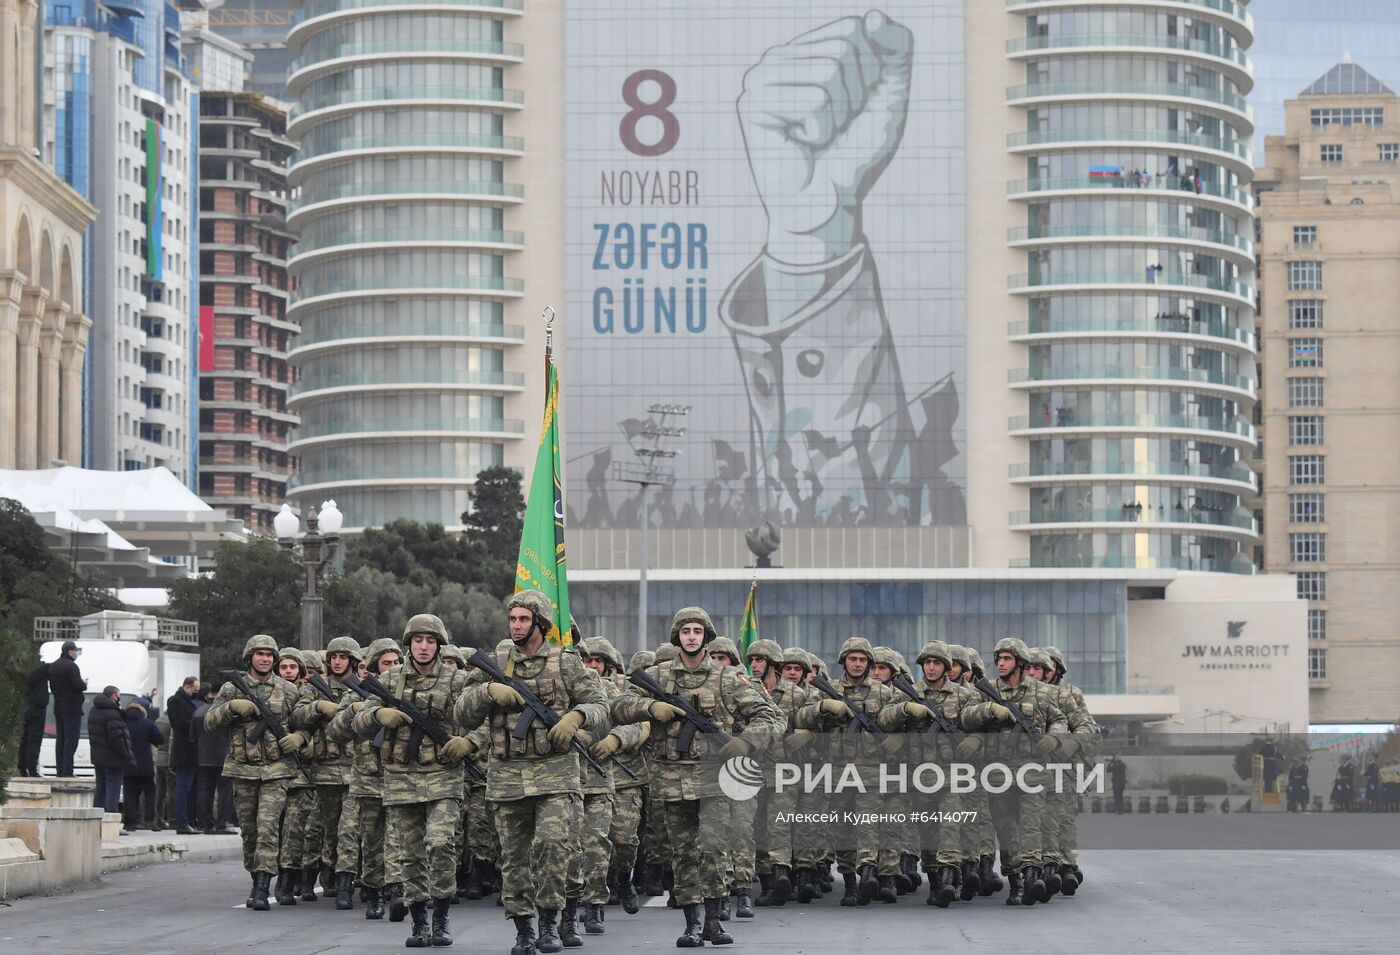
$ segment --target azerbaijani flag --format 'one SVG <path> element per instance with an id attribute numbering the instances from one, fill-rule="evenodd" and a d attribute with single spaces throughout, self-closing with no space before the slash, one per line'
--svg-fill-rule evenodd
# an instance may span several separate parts
<path id="1" fill-rule="evenodd" d="M 1119 175 L 1122 167 L 1114 165 L 1091 165 L 1089 168 L 1089 178 L 1111 178 Z"/>
<path id="2" fill-rule="evenodd" d="M 756 615 L 756 579 L 752 584 L 745 606 L 743 618 L 739 631 L 737 643 L 740 659 L 739 663 L 747 669 L 747 651 L 759 637 Z"/>
<path id="3" fill-rule="evenodd" d="M 570 616 L 565 551 L 565 531 L 558 418 L 559 408 L 559 380 L 551 349 L 546 347 L 546 396 L 541 437 L 527 501 L 517 565 L 516 592 L 528 589 L 539 590 L 549 598 L 554 609 L 553 626 L 547 637 L 549 641 L 565 646 L 569 645 Z"/>

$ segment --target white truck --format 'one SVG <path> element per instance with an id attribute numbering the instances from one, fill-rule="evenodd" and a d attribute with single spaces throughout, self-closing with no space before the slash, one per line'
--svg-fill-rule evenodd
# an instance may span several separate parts
<path id="1" fill-rule="evenodd" d="M 152 719 L 165 707 L 165 702 L 188 676 L 199 676 L 198 624 L 127 611 L 103 611 L 82 617 L 36 617 L 33 636 L 40 645 L 40 658 L 47 663 L 59 658 L 64 641 L 74 640 L 82 652 L 77 662 L 87 687 L 80 738 L 74 761 L 75 776 L 93 776 L 87 737 L 86 717 L 94 697 L 110 684 L 120 689 L 122 705 L 133 699 L 148 698 L 153 703 Z M 55 724 L 51 699 L 41 749 L 41 774 L 51 775 L 56 771 Z"/>

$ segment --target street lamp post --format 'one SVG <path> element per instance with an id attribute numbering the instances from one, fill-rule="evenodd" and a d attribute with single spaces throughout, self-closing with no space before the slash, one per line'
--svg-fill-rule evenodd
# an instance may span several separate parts
<path id="1" fill-rule="evenodd" d="M 323 616 L 324 568 L 333 561 L 338 545 L 343 516 L 332 499 L 323 503 L 319 513 L 313 508 L 307 514 L 307 532 L 298 539 L 299 521 L 288 505 L 284 503 L 273 522 L 280 546 L 303 568 L 304 586 L 300 602 L 301 612 L 301 649 L 317 651 L 322 650 Z"/>

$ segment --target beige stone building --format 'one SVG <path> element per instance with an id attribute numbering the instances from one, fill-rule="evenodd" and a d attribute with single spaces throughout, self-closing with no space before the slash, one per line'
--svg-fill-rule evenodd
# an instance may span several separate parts
<path id="1" fill-rule="evenodd" d="M 1308 650 L 1312 722 L 1394 722 L 1398 713 L 1393 688 L 1400 657 L 1395 615 L 1400 602 L 1400 547 L 1393 530 L 1400 507 L 1400 447 L 1394 439 L 1400 428 L 1400 309 L 1400 207 L 1394 189 L 1400 181 L 1400 97 L 1356 64 L 1345 59 L 1286 105 L 1285 135 L 1266 138 L 1266 165 L 1254 177 L 1259 196 L 1262 367 L 1264 569 L 1296 574 L 1298 597 L 1308 600 Z"/>
<path id="2" fill-rule="evenodd" d="M 53 459 L 81 463 L 83 366 L 91 320 L 82 313 L 82 237 L 96 210 L 40 161 L 37 148 L 38 98 L 35 75 L 36 30 L 40 30 L 40 7 L 32 0 L 0 0 L 0 470 L 48 467 Z"/>

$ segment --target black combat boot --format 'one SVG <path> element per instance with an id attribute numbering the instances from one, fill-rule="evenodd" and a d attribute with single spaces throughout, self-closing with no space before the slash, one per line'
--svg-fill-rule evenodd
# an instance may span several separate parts
<path id="1" fill-rule="evenodd" d="M 978 872 L 977 864 L 971 860 L 964 859 L 961 863 L 961 876 L 960 899 L 965 902 L 970 901 L 980 893 L 980 878 Z"/>
<path id="2" fill-rule="evenodd" d="M 605 904 L 609 906 L 614 906 L 621 903 L 619 884 L 621 875 L 619 870 L 614 867 L 609 870 L 607 878 L 607 883 L 609 892 L 607 900 Z"/>
<path id="3" fill-rule="evenodd" d="M 286 905 L 295 905 L 297 901 L 295 883 L 292 870 L 283 868 L 279 870 L 275 886 L 274 895 L 279 906 Z"/>
<path id="4" fill-rule="evenodd" d="M 517 929 L 515 943 L 511 950 L 511 955 L 536 955 L 536 938 L 533 916 L 526 915 L 511 917 Z"/>
<path id="5" fill-rule="evenodd" d="M 583 946 L 583 941 L 577 930 L 577 919 L 579 899 L 575 898 L 567 898 L 559 920 L 558 936 L 564 947 L 572 948 Z M 543 937 L 543 915 L 541 921 Z"/>
<path id="6" fill-rule="evenodd" d="M 1004 885 L 996 870 L 994 857 L 990 855 L 981 855 L 979 859 L 978 867 L 979 881 L 979 895 L 986 897 L 1001 891 Z"/>
<path id="7" fill-rule="evenodd" d="M 772 905 L 772 878 L 770 874 L 759 874 L 760 889 L 761 889 L 759 896 L 755 901 L 756 907 L 768 907 Z"/>
<path id="8" fill-rule="evenodd" d="M 459 862 L 455 875 L 454 900 L 459 900 L 465 896 L 467 879 L 472 866 L 470 859 L 464 859 Z"/>
<path id="9" fill-rule="evenodd" d="M 265 872 L 256 872 L 251 900 L 249 908 L 256 911 L 266 911 L 270 909 L 269 894 L 273 874 Z"/>
<path id="10" fill-rule="evenodd" d="M 411 919 L 411 933 L 405 942 L 405 947 L 412 948 L 428 947 L 431 942 L 431 933 L 429 927 L 426 901 L 413 902 L 409 907 L 409 912 Z"/>
<path id="11" fill-rule="evenodd" d="M 816 871 L 818 881 L 822 888 L 823 894 L 829 893 L 834 887 L 834 877 L 832 873 L 832 860 L 828 859 L 819 865 Z"/>
<path id="12" fill-rule="evenodd" d="M 709 898 L 704 901 L 704 925 L 702 935 L 702 939 L 709 942 L 713 945 L 723 945 L 732 944 L 733 938 L 724 929 L 720 917 L 720 908 L 721 898 Z"/>
<path id="13" fill-rule="evenodd" d="M 479 900 L 484 897 L 485 891 L 482 882 L 481 863 L 473 857 L 465 867 L 465 877 L 461 884 L 463 898 L 470 900 Z"/>
<path id="14" fill-rule="evenodd" d="M 676 939 L 676 948 L 698 948 L 704 946 L 703 931 L 702 905 L 697 903 L 686 905 L 682 907 L 685 919 L 685 931 Z"/>
<path id="15" fill-rule="evenodd" d="M 857 876 L 859 884 L 858 897 L 861 903 L 866 904 L 878 897 L 880 888 L 875 866 L 871 865 L 862 865 L 857 867 Z"/>
<path id="16" fill-rule="evenodd" d="M 633 881 L 631 870 L 620 870 L 618 872 L 617 889 L 620 903 L 627 914 L 635 914 L 639 911 L 641 903 L 636 887 Z"/>
<path id="17" fill-rule="evenodd" d="M 1037 902 L 1043 902 L 1046 897 L 1046 886 L 1041 877 L 1040 867 L 1029 865 L 1024 867 L 1022 871 L 1023 893 L 1022 905 L 1030 906 Z"/>
<path id="18" fill-rule="evenodd" d="M 918 856 L 912 853 L 901 853 L 901 869 L 910 883 L 910 892 L 916 890 L 920 887 L 922 880 L 919 873 L 919 861 Z"/>
<path id="19" fill-rule="evenodd" d="M 773 906 L 782 906 L 792 897 L 793 889 L 792 869 L 785 865 L 778 864 L 773 867 L 771 877 L 772 881 L 773 901 Z"/>
<path id="20" fill-rule="evenodd" d="M 1066 866 L 1059 870 L 1062 881 L 1061 891 L 1064 896 L 1071 897 L 1075 895 L 1080 884 L 1080 881 L 1077 874 L 1077 868 L 1072 866 Z"/>
<path id="21" fill-rule="evenodd" d="M 913 885 L 903 865 L 903 859 L 901 855 L 899 870 L 892 878 L 892 883 L 898 897 L 903 896 L 908 894 L 912 891 Z"/>
<path id="22" fill-rule="evenodd" d="M 245 908 L 252 909 L 257 883 L 257 874 L 253 873 L 250 878 L 250 885 L 249 894 L 245 903 Z"/>
<path id="23" fill-rule="evenodd" d="M 315 891 L 317 878 L 320 866 L 312 865 L 303 868 L 301 882 L 301 901 L 308 902 L 317 902 L 317 896 Z"/>
<path id="24" fill-rule="evenodd" d="M 433 899 L 432 929 L 429 943 L 434 947 L 446 947 L 453 945 L 453 939 L 449 932 L 449 912 L 452 902 L 450 898 Z"/>
<path id="25" fill-rule="evenodd" d="M 727 894 L 720 898 L 719 913 L 719 917 L 721 921 L 729 921 L 731 916 L 731 897 Z"/>
<path id="26" fill-rule="evenodd" d="M 353 888 L 354 874 L 349 872 L 341 872 L 336 874 L 336 891 L 335 906 L 337 910 L 353 910 Z"/>
<path id="27" fill-rule="evenodd" d="M 1046 896 L 1044 901 L 1047 901 L 1062 889 L 1063 880 L 1055 863 L 1045 863 L 1042 869 L 1042 877 L 1046 886 Z"/>
<path id="28" fill-rule="evenodd" d="M 1005 904 L 1009 906 L 1019 905 L 1023 904 L 1023 894 L 1022 877 L 1018 874 L 1012 873 L 1008 875 L 1009 889 L 1007 898 Z"/>
<path id="29" fill-rule="evenodd" d="M 594 903 L 588 903 L 584 923 L 585 934 L 597 935 L 605 933 L 605 905 Z"/>
<path id="30" fill-rule="evenodd" d="M 859 897 L 857 876 L 853 873 L 843 873 L 845 892 L 839 904 L 844 907 L 852 907 L 859 904 Z"/>
<path id="31" fill-rule="evenodd" d="M 548 954 L 560 952 L 563 946 L 558 929 L 559 910 L 539 909 L 539 933 L 536 947 L 539 952 Z"/>
<path id="32" fill-rule="evenodd" d="M 745 919 L 751 919 L 755 917 L 750 886 L 746 885 L 737 889 L 734 914 L 736 918 Z"/>
<path id="33" fill-rule="evenodd" d="M 958 894 L 955 882 L 955 872 L 952 866 L 946 865 L 939 865 L 934 875 L 934 883 L 937 887 L 934 904 L 941 908 L 947 908 Z"/>
<path id="34" fill-rule="evenodd" d="M 896 885 L 896 877 L 891 875 L 879 875 L 877 881 L 879 892 L 879 898 L 883 903 L 892 904 L 896 902 L 898 897 L 898 891 Z"/>
<path id="35" fill-rule="evenodd" d="M 799 868 L 797 872 L 797 901 L 801 904 L 808 904 L 821 897 L 822 893 L 814 872 L 808 868 Z"/>
<path id="36" fill-rule="evenodd" d="M 371 920 L 382 920 L 385 914 L 384 901 L 384 889 L 367 887 L 366 892 L 368 897 L 366 903 L 365 918 Z"/>
<path id="37" fill-rule="evenodd" d="M 663 867 L 658 864 L 647 864 L 646 869 L 646 874 L 642 893 L 650 897 L 658 897 L 664 893 L 663 878 Z"/>
<path id="38" fill-rule="evenodd" d="M 320 865 L 318 879 L 321 887 L 323 895 L 331 894 L 334 890 L 334 871 L 330 866 Z"/>
<path id="39" fill-rule="evenodd" d="M 404 888 L 400 882 L 387 887 L 389 921 L 394 922 L 402 922 L 408 913 L 408 906 L 404 898 Z"/>

